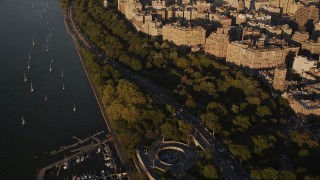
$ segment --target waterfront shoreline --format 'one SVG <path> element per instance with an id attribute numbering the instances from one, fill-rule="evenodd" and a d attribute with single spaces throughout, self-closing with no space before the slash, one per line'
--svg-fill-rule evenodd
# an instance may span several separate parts
<path id="1" fill-rule="evenodd" d="M 109 120 L 100 96 L 95 85 L 94 86 L 93 80 L 91 75 L 88 71 L 84 62 L 84 58 L 82 54 L 76 37 L 71 31 L 68 23 L 66 19 L 66 15 L 60 4 L 60 7 L 64 17 L 64 23 L 68 34 L 71 38 L 74 44 L 79 57 L 81 63 L 88 80 L 95 97 L 97 101 L 98 105 L 103 117 L 107 127 L 113 139 L 115 148 L 123 166 L 125 167 L 127 171 L 129 176 L 127 177 L 130 179 L 134 179 L 132 174 L 130 170 L 128 161 L 125 156 L 124 152 L 120 143 L 116 136 L 115 132 L 112 128 L 112 126 Z"/>

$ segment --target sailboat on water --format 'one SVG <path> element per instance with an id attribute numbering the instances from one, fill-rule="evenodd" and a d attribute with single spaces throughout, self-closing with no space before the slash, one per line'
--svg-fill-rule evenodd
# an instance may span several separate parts
<path id="1" fill-rule="evenodd" d="M 52 68 L 50 64 L 49 67 L 49 72 L 52 72 Z"/>
<path id="2" fill-rule="evenodd" d="M 44 98 L 45 102 L 48 100 L 46 93 L 45 96 L 45 100 Z"/>
<path id="3" fill-rule="evenodd" d="M 34 48 L 36 44 L 35 43 L 34 39 L 32 39 L 32 44 Z"/>
<path id="4" fill-rule="evenodd" d="M 73 110 L 75 113 L 76 109 L 75 104 L 73 104 Z"/>
<path id="5" fill-rule="evenodd" d="M 34 89 L 31 81 L 30 86 L 30 92 L 34 92 Z"/>
<path id="6" fill-rule="evenodd" d="M 64 82 L 62 88 L 64 91 L 65 89 Z"/>
<path id="7" fill-rule="evenodd" d="M 23 116 L 22 116 L 21 120 L 22 118 L 22 126 L 24 126 L 26 122 Z"/>
<path id="8" fill-rule="evenodd" d="M 48 48 L 48 44 L 47 47 L 46 51 L 48 52 L 49 51 Z"/>
<path id="9" fill-rule="evenodd" d="M 33 2 L 31 6 L 32 6 L 33 9 L 34 5 Z"/>
<path id="10" fill-rule="evenodd" d="M 30 62 L 28 60 L 27 67 L 29 70 L 31 66 L 30 67 Z"/>
<path id="11" fill-rule="evenodd" d="M 24 74 L 24 82 L 27 82 L 27 77 L 25 73 Z"/>
<path id="12" fill-rule="evenodd" d="M 30 61 L 32 58 L 30 52 L 29 51 L 29 56 L 28 57 Z"/>

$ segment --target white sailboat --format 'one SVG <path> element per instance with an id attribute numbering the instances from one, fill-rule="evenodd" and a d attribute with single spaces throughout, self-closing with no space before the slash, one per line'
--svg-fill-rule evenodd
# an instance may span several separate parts
<path id="1" fill-rule="evenodd" d="M 32 39 L 32 43 L 33 47 L 35 47 L 35 43 L 34 39 Z"/>
<path id="2" fill-rule="evenodd" d="M 49 51 L 48 48 L 48 44 L 47 47 L 46 51 L 48 52 Z"/>
<path id="3" fill-rule="evenodd" d="M 64 78 L 64 73 L 62 67 L 61 70 L 61 77 Z"/>
<path id="4" fill-rule="evenodd" d="M 64 91 L 65 89 L 64 82 L 62 88 Z"/>
<path id="5" fill-rule="evenodd" d="M 73 104 L 73 110 L 75 113 L 76 109 L 75 104 Z"/>
<path id="6" fill-rule="evenodd" d="M 30 62 L 28 61 L 27 68 L 30 69 L 31 65 L 30 67 Z"/>
<path id="7" fill-rule="evenodd" d="M 55 61 L 52 59 L 51 62 L 52 63 Z"/>
<path id="8" fill-rule="evenodd" d="M 29 51 L 29 56 L 28 57 L 30 61 L 32 58 L 30 52 Z"/>
<path id="9" fill-rule="evenodd" d="M 30 86 L 30 92 L 34 92 L 34 89 L 31 81 Z"/>
<path id="10" fill-rule="evenodd" d="M 50 64 L 49 67 L 49 72 L 52 72 L 52 68 Z"/>
<path id="11" fill-rule="evenodd" d="M 46 103 L 47 99 L 48 99 L 46 93 L 45 95 L 45 99 L 44 99 Z"/>
<path id="12" fill-rule="evenodd" d="M 24 126 L 26 122 L 23 116 L 22 117 L 22 126 Z"/>
<path id="13" fill-rule="evenodd" d="M 24 82 L 27 82 L 27 77 L 25 73 L 24 74 Z"/>

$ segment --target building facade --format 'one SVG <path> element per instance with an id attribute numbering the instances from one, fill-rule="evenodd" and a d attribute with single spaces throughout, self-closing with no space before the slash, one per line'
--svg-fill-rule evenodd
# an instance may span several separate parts
<path id="1" fill-rule="evenodd" d="M 286 87 L 285 82 L 287 70 L 286 68 L 286 64 L 282 64 L 278 66 L 277 66 L 274 71 L 273 88 L 276 90 L 281 91 L 285 90 Z"/>
<path id="2" fill-rule="evenodd" d="M 294 21 L 297 23 L 300 30 L 305 30 L 306 28 L 306 26 L 312 26 L 314 22 L 315 23 L 319 21 L 319 10 L 317 7 L 312 5 L 313 6 L 308 6 L 300 7 L 296 13 L 293 16 Z"/>
<path id="3" fill-rule="evenodd" d="M 199 27 L 182 27 L 175 24 L 176 25 L 164 25 L 163 28 L 162 32 L 163 36 L 163 40 L 166 40 L 171 41 L 176 44 L 179 45 L 195 46 L 200 44 L 204 44 L 205 43 L 205 39 L 206 31 L 204 28 L 197 26 Z"/>
<path id="4" fill-rule="evenodd" d="M 205 52 L 209 54 L 213 55 L 218 58 L 226 58 L 227 47 L 230 42 L 228 32 L 228 28 L 218 28 L 216 32 L 214 32 L 206 39 L 205 48 Z"/>
<path id="5" fill-rule="evenodd" d="M 261 45 L 254 45 L 249 41 L 236 41 L 229 44 L 228 43 L 226 61 L 235 64 L 239 66 L 243 66 L 248 67 L 253 69 L 268 68 L 275 67 L 281 64 L 286 63 L 287 58 L 289 54 L 297 54 L 300 48 L 294 47 L 283 46 L 277 45 L 271 45 L 267 46 Z"/>

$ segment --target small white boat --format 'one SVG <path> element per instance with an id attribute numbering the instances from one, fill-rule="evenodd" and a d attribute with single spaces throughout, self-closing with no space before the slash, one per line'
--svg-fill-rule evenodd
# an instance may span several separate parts
<path id="1" fill-rule="evenodd" d="M 30 61 L 32 58 L 30 52 L 29 51 L 29 56 L 28 57 Z"/>
<path id="2" fill-rule="evenodd" d="M 46 52 L 50 51 L 48 49 L 48 44 L 47 47 Z"/>
<path id="3" fill-rule="evenodd" d="M 22 126 L 24 126 L 26 122 L 23 116 L 22 117 Z"/>
<path id="4" fill-rule="evenodd" d="M 32 44 L 34 48 L 36 45 L 34 39 L 32 39 Z"/>
<path id="5" fill-rule="evenodd" d="M 31 81 L 30 86 L 30 92 L 34 92 L 34 89 Z"/>
<path id="6" fill-rule="evenodd" d="M 29 60 L 28 62 L 27 67 L 29 70 L 31 66 L 30 65 Z"/>
<path id="7" fill-rule="evenodd" d="M 52 72 L 52 68 L 50 64 L 49 67 L 49 72 Z"/>
<path id="8" fill-rule="evenodd" d="M 33 8 L 34 7 L 33 2 L 31 6 Z"/>
<path id="9" fill-rule="evenodd" d="M 27 82 L 27 77 L 25 73 L 24 74 L 24 82 Z"/>
<path id="10" fill-rule="evenodd" d="M 65 87 L 63 82 L 62 89 L 65 90 Z"/>
<path id="11" fill-rule="evenodd" d="M 45 96 L 45 100 L 44 98 L 45 102 L 48 100 L 46 93 Z"/>
<path id="12" fill-rule="evenodd" d="M 75 104 L 73 104 L 73 110 L 75 113 L 76 109 Z"/>
<path id="13" fill-rule="evenodd" d="M 51 62 L 52 63 L 55 61 L 52 59 Z"/>

